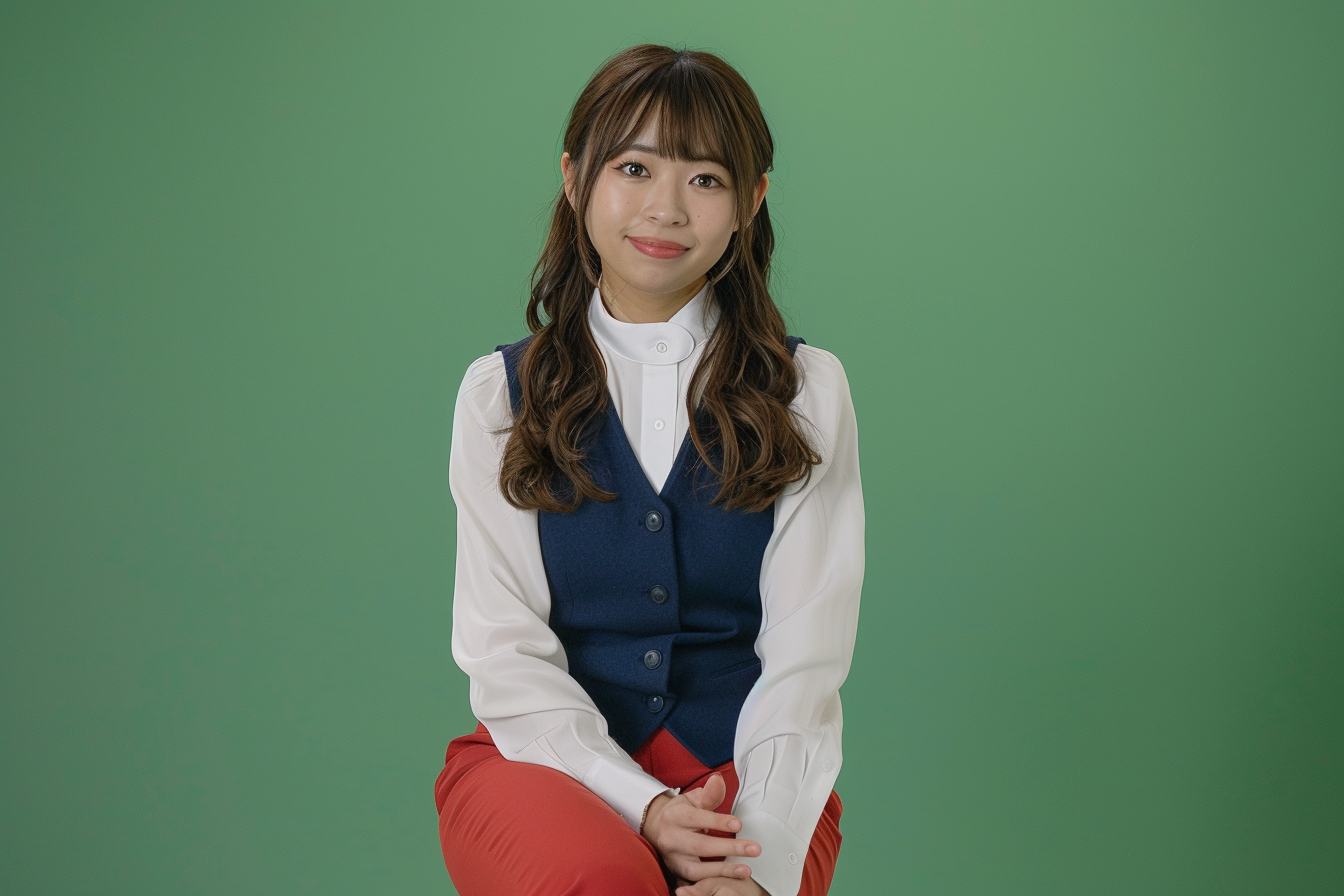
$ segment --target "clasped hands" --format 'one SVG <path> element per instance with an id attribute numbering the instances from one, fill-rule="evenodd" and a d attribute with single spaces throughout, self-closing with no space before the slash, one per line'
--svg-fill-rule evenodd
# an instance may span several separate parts
<path id="1" fill-rule="evenodd" d="M 743 864 L 725 860 L 736 855 L 760 856 L 761 846 L 754 841 L 712 836 L 704 831 L 715 830 L 734 833 L 742 827 L 739 819 L 716 811 L 726 797 L 726 786 L 721 774 L 715 772 L 702 787 L 673 796 L 661 793 L 650 803 L 642 834 L 657 850 L 667 868 L 677 876 L 676 896 L 770 896 L 750 875 L 751 869 Z M 725 857 L 724 861 L 706 862 L 701 857 Z"/>

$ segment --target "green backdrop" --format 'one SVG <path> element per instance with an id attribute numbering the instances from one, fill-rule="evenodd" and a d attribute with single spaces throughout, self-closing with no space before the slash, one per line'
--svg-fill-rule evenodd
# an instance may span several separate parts
<path id="1" fill-rule="evenodd" d="M 257 3 L 4 3 L 0 16 L 0 892 L 20 894 L 452 893 L 438 846 L 431 788 L 449 738 L 472 729 L 466 682 L 449 655 L 455 520 L 446 473 L 453 398 L 468 362 L 522 335 L 526 283 L 559 181 L 560 137 L 570 103 L 607 55 L 646 40 L 713 50 L 737 66 L 758 91 L 779 148 L 768 200 L 779 240 L 774 287 L 791 329 L 844 361 L 859 414 L 869 557 L 855 662 L 845 689 L 844 843 L 833 894 L 1340 894 L 1344 884 L 1344 11 L 1340 3 L 687 2 L 675 4 Z"/>

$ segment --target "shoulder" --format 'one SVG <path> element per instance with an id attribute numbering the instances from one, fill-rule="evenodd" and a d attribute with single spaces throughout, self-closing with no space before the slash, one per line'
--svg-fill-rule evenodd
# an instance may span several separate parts
<path id="1" fill-rule="evenodd" d="M 477 424 L 486 429 L 496 429 L 509 425 L 512 416 L 503 354 L 499 349 L 476 359 L 467 367 L 459 388 L 457 398 L 458 413 L 466 412 L 471 414 Z"/>
<path id="2" fill-rule="evenodd" d="M 833 352 L 805 343 L 800 343 L 796 348 L 794 356 L 802 381 L 802 393 L 812 393 L 813 397 L 837 397 L 840 392 L 849 393 L 849 386 L 846 373 L 841 360 Z"/>
<path id="3" fill-rule="evenodd" d="M 852 424 L 854 415 L 852 398 L 846 372 L 840 359 L 831 351 L 801 342 L 797 347 L 794 355 L 800 378 L 800 389 L 791 406 L 796 415 L 806 422 L 806 428 L 819 440 L 818 449 L 827 460 L 832 455 L 842 430 Z"/>

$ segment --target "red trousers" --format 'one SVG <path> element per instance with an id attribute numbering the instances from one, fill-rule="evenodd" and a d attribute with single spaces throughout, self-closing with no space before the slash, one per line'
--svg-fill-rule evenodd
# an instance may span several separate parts
<path id="1" fill-rule="evenodd" d="M 442 849 L 447 869 L 460 896 L 667 896 L 675 891 L 675 876 L 664 866 L 654 845 L 637 833 L 602 799 L 568 774 L 534 763 L 508 761 L 501 755 L 484 725 L 479 723 L 475 733 L 455 738 L 448 746 L 445 764 L 435 786 Z M 631 756 L 648 772 L 666 785 L 686 791 L 702 786 L 714 771 L 721 772 L 728 791 L 719 812 L 729 813 L 740 784 L 731 761 L 712 769 L 705 767 L 662 726 Z M 842 839 L 838 824 L 844 807 L 833 789 L 817 825 L 804 864 L 800 896 L 825 896 L 831 883 Z M 709 831 L 715 836 L 732 837 L 728 832 Z"/>

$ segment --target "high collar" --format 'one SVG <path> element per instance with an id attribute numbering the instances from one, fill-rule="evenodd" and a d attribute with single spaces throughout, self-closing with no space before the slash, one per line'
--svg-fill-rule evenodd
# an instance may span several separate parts
<path id="1" fill-rule="evenodd" d="M 703 288 L 666 322 L 636 323 L 621 321 L 613 317 L 605 306 L 598 287 L 593 287 L 588 318 L 594 336 L 603 344 L 622 357 L 645 364 L 675 364 L 689 357 L 696 346 L 702 343 L 711 335 L 718 320 L 718 309 L 710 294 L 710 284 L 708 280 Z"/>

